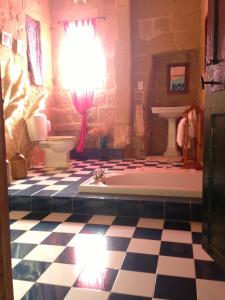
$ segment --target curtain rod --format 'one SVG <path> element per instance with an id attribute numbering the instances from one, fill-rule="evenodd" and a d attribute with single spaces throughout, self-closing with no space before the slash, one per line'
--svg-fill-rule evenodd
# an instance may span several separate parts
<path id="1" fill-rule="evenodd" d="M 73 22 L 85 20 L 85 19 L 74 19 L 76 20 L 71 20 L 59 21 L 58 24 L 63 24 L 67 22 Z M 104 20 L 105 22 L 106 18 L 107 17 L 101 16 L 97 17 L 93 17 L 87 18 L 87 19 Z"/>

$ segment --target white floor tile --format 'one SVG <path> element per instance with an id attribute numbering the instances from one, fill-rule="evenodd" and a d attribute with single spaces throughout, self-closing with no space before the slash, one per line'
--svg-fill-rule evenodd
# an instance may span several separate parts
<path id="1" fill-rule="evenodd" d="M 39 245 L 33 249 L 29 254 L 24 257 L 24 259 L 28 260 L 41 261 L 49 262 L 53 262 L 64 249 L 66 247 L 62 246 L 43 245 Z"/>
<path id="2" fill-rule="evenodd" d="M 110 236 L 125 237 L 132 237 L 135 230 L 135 227 L 127 226 L 112 225 L 107 231 L 106 234 L 106 236 Z"/>
<path id="3" fill-rule="evenodd" d="M 110 216 L 98 215 L 94 215 L 89 221 L 88 223 L 95 224 L 111 225 L 113 222 L 115 218 L 115 216 Z"/>
<path id="4" fill-rule="evenodd" d="M 15 222 L 10 225 L 10 229 L 26 230 L 29 230 L 37 224 L 40 222 L 36 220 L 19 220 Z"/>
<path id="5" fill-rule="evenodd" d="M 64 181 L 75 182 L 81 179 L 83 177 L 66 177 L 64 180 L 62 177 L 61 181 L 66 180 Z"/>
<path id="6" fill-rule="evenodd" d="M 10 211 L 9 216 L 10 220 L 11 219 L 17 220 L 22 218 L 30 213 L 30 211 Z"/>
<path id="7" fill-rule="evenodd" d="M 71 216 L 71 213 L 58 213 L 52 212 L 54 213 L 51 213 L 46 217 L 42 220 L 45 221 L 60 222 L 64 222 L 67 218 Z"/>
<path id="8" fill-rule="evenodd" d="M 170 230 L 165 229 L 162 233 L 162 241 L 178 242 L 183 243 L 192 243 L 192 237 L 191 232 L 187 231 L 174 230 Z"/>
<path id="9" fill-rule="evenodd" d="M 82 289 L 78 288 L 71 288 L 69 292 L 64 299 L 65 300 L 70 300 L 74 299 L 79 300 L 107 300 L 109 295 L 109 292 L 93 290 Z"/>
<path id="10" fill-rule="evenodd" d="M 154 288 L 156 277 L 156 275 L 147 273 L 136 272 L 121 270 L 118 275 L 114 284 L 112 291 L 117 293 L 133 295 L 145 297 L 152 297 L 154 292 Z"/>
<path id="11" fill-rule="evenodd" d="M 58 173 L 52 176 L 53 177 L 64 177 L 62 178 L 70 176 L 72 174 L 68 173 Z"/>
<path id="12" fill-rule="evenodd" d="M 80 232 L 80 230 L 84 227 L 85 223 L 76 223 L 68 222 L 64 222 L 60 224 L 53 230 L 53 232 L 57 232 L 72 233 L 76 233 Z"/>
<path id="13" fill-rule="evenodd" d="M 18 280 L 13 280 L 13 286 L 14 300 L 20 300 L 27 292 L 32 286 L 34 283 L 34 282 Z"/>
<path id="14" fill-rule="evenodd" d="M 19 243 L 36 244 L 38 244 L 42 242 L 46 237 L 50 235 L 50 232 L 38 231 L 27 231 L 24 233 L 15 240 L 14 242 Z"/>
<path id="15" fill-rule="evenodd" d="M 13 269 L 21 260 L 22 259 L 11 258 L 11 265 Z"/>
<path id="16" fill-rule="evenodd" d="M 174 257 L 164 256 L 159 256 L 157 269 L 157 273 L 163 275 L 167 275 L 183 277 L 191 278 L 195 278 L 195 269 L 194 260 L 192 259 Z"/>
<path id="17" fill-rule="evenodd" d="M 198 279 L 196 281 L 197 292 L 198 294 L 198 300 L 221 300 L 225 298 L 225 282 L 215 281 Z"/>
<path id="18" fill-rule="evenodd" d="M 123 262 L 125 257 L 126 253 L 121 251 L 106 251 L 106 262 L 105 267 L 107 268 L 111 268 L 119 270 L 122 265 Z"/>
<path id="19" fill-rule="evenodd" d="M 76 265 L 72 265 L 57 263 L 53 263 L 41 276 L 37 281 L 37 282 L 47 284 L 59 285 L 64 286 L 72 286 L 74 283 L 79 274 L 80 270 L 78 271 L 76 267 Z"/>
<path id="20" fill-rule="evenodd" d="M 201 233 L 202 231 L 202 223 L 200 222 L 191 222 L 191 231 L 193 232 L 197 232 Z"/>
<path id="21" fill-rule="evenodd" d="M 57 180 L 42 180 L 44 181 L 40 181 L 36 183 L 34 184 L 36 185 L 43 185 L 48 186 L 53 185 L 59 181 Z"/>
<path id="22" fill-rule="evenodd" d="M 14 185 L 10 187 L 9 186 L 9 190 L 23 190 L 28 188 L 34 185 L 31 184 L 16 184 Z"/>
<path id="23" fill-rule="evenodd" d="M 52 185 L 48 186 L 41 190 L 59 191 L 60 191 L 67 187 L 69 185 Z"/>
<path id="24" fill-rule="evenodd" d="M 209 261 L 213 261 L 213 260 L 202 247 L 202 246 L 197 244 L 193 244 L 193 255 L 194 259 L 205 260 Z"/>
<path id="25" fill-rule="evenodd" d="M 128 247 L 127 252 L 141 253 L 146 254 L 153 254 L 158 255 L 160 250 L 161 241 L 156 240 L 152 240 L 140 239 L 133 238 L 130 243 Z"/>
<path id="26" fill-rule="evenodd" d="M 158 229 L 162 229 L 164 224 L 164 220 L 160 219 L 152 219 L 144 218 L 140 218 L 138 222 L 137 227 L 151 228 Z"/>

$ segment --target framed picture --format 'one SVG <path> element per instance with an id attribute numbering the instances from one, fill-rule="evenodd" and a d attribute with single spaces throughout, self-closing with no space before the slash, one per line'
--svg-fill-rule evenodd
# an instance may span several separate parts
<path id="1" fill-rule="evenodd" d="M 23 54 L 24 56 L 25 50 L 25 46 L 23 41 L 19 39 L 17 39 L 16 44 L 16 52 L 17 54 L 22 56 Z"/>
<path id="2" fill-rule="evenodd" d="M 12 35 L 4 31 L 2 31 L 1 36 L 1 43 L 4 47 L 5 46 L 9 48 L 12 48 Z"/>
<path id="3" fill-rule="evenodd" d="M 167 89 L 168 93 L 177 94 L 183 93 L 187 93 L 188 91 L 189 71 L 189 67 L 188 63 L 183 63 L 179 64 L 169 64 L 167 67 Z"/>

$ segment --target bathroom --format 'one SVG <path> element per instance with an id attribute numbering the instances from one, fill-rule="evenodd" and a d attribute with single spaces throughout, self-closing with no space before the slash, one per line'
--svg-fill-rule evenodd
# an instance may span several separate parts
<path id="1" fill-rule="evenodd" d="M 167 202 L 168 195 L 153 195 L 149 203 L 146 196 L 136 198 L 126 193 L 108 196 L 92 193 L 77 196 L 79 184 L 90 177 L 97 168 L 119 171 L 160 167 L 164 170 L 170 167 L 179 173 L 182 165 L 181 156 L 172 161 L 162 156 L 166 149 L 168 121 L 152 113 L 152 107 L 171 107 L 197 105 L 204 111 L 205 93 L 200 84 L 200 76 L 205 70 L 205 22 L 209 1 L 197 0 L 130 0 L 40 0 L 1 1 L 2 12 L 0 22 L 3 31 L 11 37 L 12 44 L 0 44 L 2 89 L 5 107 L 8 99 L 17 99 L 5 114 L 5 128 L 6 158 L 11 161 L 17 151 L 25 156 L 28 164 L 28 177 L 19 179 L 8 187 L 10 204 L 12 263 L 14 299 L 37 299 L 37 293 L 41 299 L 175 299 L 222 299 L 225 289 L 225 275 L 212 259 L 201 247 L 201 202 L 199 196 L 190 198 L 173 195 L 173 203 Z M 48 134 L 52 136 L 69 136 L 74 142 L 70 148 L 78 144 L 82 118 L 75 108 L 69 90 L 64 86 L 65 80 L 62 70 L 62 45 L 65 34 L 64 21 L 95 18 L 95 30 L 102 43 L 104 53 L 106 73 L 102 84 L 96 89 L 93 101 L 87 112 L 87 133 L 85 137 L 84 151 L 77 152 L 73 148 L 68 168 L 57 172 L 49 167 L 43 169 L 43 152 L 35 141 L 31 142 L 25 121 L 36 111 L 44 111 L 51 125 Z M 107 253 L 110 258 L 105 273 L 104 287 L 91 286 L 87 265 L 80 273 L 78 263 L 72 268 L 77 259 L 70 253 L 77 234 L 95 233 L 99 230 L 108 240 Z M 26 15 L 40 22 L 40 33 L 42 66 L 39 80 L 32 77 L 28 64 L 26 51 L 27 47 Z M 168 65 L 188 64 L 188 90 L 184 93 L 168 93 Z M 24 274 L 22 270 L 29 262 L 29 268 L 40 268 L 42 276 L 29 280 L 29 274 Z M 40 252 L 55 245 L 54 255 L 46 260 Z M 175 280 L 177 294 L 167 287 L 170 280 Z M 64 269 L 73 279 L 59 277 Z M 22 41 L 23 51 L 18 49 L 18 41 Z M 180 287 L 190 289 L 186 296 Z M 136 289 L 128 286 L 137 281 Z M 177 266 L 177 270 L 169 270 L 173 264 Z M 37 230 L 40 236 L 30 237 Z M 93 248 L 91 237 L 88 246 Z M 191 169 L 188 174 L 199 172 Z M 114 211 L 121 212 L 117 217 Z M 143 267 L 149 263 L 149 269 Z M 47 266 L 52 261 L 52 267 Z"/>

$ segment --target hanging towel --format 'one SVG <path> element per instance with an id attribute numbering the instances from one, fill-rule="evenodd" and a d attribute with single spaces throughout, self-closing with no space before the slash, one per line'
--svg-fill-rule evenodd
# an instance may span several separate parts
<path id="1" fill-rule="evenodd" d="M 182 118 L 179 123 L 178 125 L 177 132 L 177 144 L 180 146 L 178 147 L 183 147 L 184 143 L 184 132 L 185 128 L 186 120 L 185 118 Z"/>
<path id="2" fill-rule="evenodd" d="M 135 130 L 136 136 L 142 137 L 143 135 L 144 137 L 144 121 L 143 106 L 140 104 L 136 104 L 135 111 Z"/>

